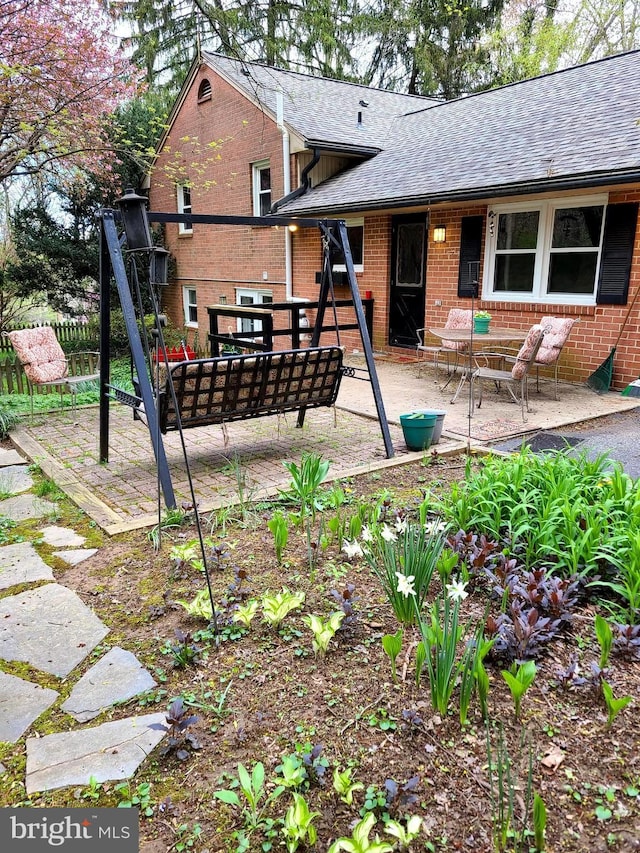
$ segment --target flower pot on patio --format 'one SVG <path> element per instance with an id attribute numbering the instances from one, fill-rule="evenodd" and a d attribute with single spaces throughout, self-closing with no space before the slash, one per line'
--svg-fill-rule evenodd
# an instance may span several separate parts
<path id="1" fill-rule="evenodd" d="M 417 413 L 427 416 L 436 415 L 436 421 L 431 441 L 431 445 L 435 445 L 440 441 L 443 429 L 443 425 L 446 411 L 442 410 L 435 410 L 428 409 L 424 410 L 416 410 Z"/>
<path id="2" fill-rule="evenodd" d="M 478 316 L 474 316 L 473 324 L 474 326 L 474 332 L 477 334 L 488 334 L 491 318 L 491 317 Z"/>
<path id="3" fill-rule="evenodd" d="M 411 450 L 418 451 L 427 449 L 431 444 L 438 417 L 436 413 L 430 412 L 415 411 L 410 413 L 400 415 L 400 420 L 406 445 Z"/>

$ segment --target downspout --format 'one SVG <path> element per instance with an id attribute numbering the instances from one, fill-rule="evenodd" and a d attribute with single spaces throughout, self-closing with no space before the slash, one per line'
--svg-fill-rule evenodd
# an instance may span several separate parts
<path id="1" fill-rule="evenodd" d="M 282 90 L 276 93 L 276 111 L 277 125 L 282 135 L 283 177 L 283 188 L 285 197 L 291 193 L 290 167 L 290 137 L 284 123 L 284 100 Z M 291 233 L 289 228 L 285 228 L 285 301 L 291 301 L 293 297 L 292 254 L 292 250 Z"/>

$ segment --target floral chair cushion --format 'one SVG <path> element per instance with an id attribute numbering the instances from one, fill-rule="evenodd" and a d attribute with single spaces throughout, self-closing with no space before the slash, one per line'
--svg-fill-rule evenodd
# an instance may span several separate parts
<path id="1" fill-rule="evenodd" d="M 522 380 L 529 370 L 532 359 L 535 355 L 539 343 L 545 333 L 542 325 L 537 324 L 531 327 L 523 344 L 517 355 L 511 374 L 514 380 Z"/>
<path id="2" fill-rule="evenodd" d="M 536 363 L 544 364 L 548 365 L 556 362 L 576 320 L 571 318 L 562 318 L 550 316 L 546 316 L 541 319 L 540 324 L 545 330 L 545 336 L 535 359 Z"/>
<path id="3" fill-rule="evenodd" d="M 28 378 L 32 383 L 37 384 L 45 382 L 53 382 L 66 376 L 68 367 L 65 355 L 57 339 L 53 328 L 49 326 L 36 327 L 38 328 L 20 330 L 9 332 L 8 336 Z"/>
<path id="4" fill-rule="evenodd" d="M 473 322 L 472 311 L 467 309 L 452 308 L 449 312 L 447 320 L 445 324 L 445 328 L 456 329 L 471 329 Z M 465 350 L 468 345 L 464 342 L 451 341 L 443 339 L 441 344 L 446 348 L 457 351 Z"/>

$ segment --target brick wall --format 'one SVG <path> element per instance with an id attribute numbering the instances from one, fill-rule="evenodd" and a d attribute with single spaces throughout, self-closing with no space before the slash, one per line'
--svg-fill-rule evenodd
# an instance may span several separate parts
<path id="1" fill-rule="evenodd" d="M 202 68 L 194 79 L 170 132 L 151 179 L 150 201 L 152 210 L 177 212 L 176 183 L 191 181 L 192 213 L 235 215 L 253 215 L 252 162 L 269 159 L 271 171 L 272 201 L 283 195 L 282 137 L 275 123 L 232 87 L 207 68 Z M 280 229 L 237 226 L 193 226 L 193 234 L 179 235 L 177 224 L 166 224 L 166 245 L 177 260 L 177 280 L 163 292 L 164 307 L 173 323 L 179 326 L 183 323 L 182 291 L 184 286 L 197 286 L 199 338 L 205 341 L 208 328 L 206 306 L 220 301 L 222 296 L 230 305 L 236 302 L 235 288 L 256 288 L 272 291 L 274 302 L 285 299 L 284 231 Z M 211 99 L 198 104 L 197 94 L 200 83 L 206 76 L 213 90 Z"/>

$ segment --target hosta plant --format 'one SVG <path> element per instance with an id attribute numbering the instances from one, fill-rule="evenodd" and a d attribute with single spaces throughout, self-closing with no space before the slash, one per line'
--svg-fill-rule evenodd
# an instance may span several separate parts
<path id="1" fill-rule="evenodd" d="M 208 590 L 204 589 L 199 591 L 195 596 L 191 602 L 179 599 L 176 600 L 176 603 L 182 606 L 190 617 L 195 618 L 202 619 L 208 622 L 211 621 L 213 610 L 211 605 L 211 601 Z"/>
<path id="2" fill-rule="evenodd" d="M 277 629 L 289 613 L 300 608 L 304 602 L 305 598 L 304 592 L 291 593 L 286 587 L 281 592 L 275 594 L 265 593 L 262 598 L 263 619 L 273 628 Z"/>
<path id="3" fill-rule="evenodd" d="M 259 602 L 255 598 L 240 606 L 239 604 L 233 616 L 233 621 L 248 629 L 259 608 Z"/>
<path id="4" fill-rule="evenodd" d="M 318 616 L 311 614 L 303 618 L 303 622 L 307 625 L 313 634 L 312 641 L 312 645 L 314 652 L 318 655 L 324 655 L 327 651 L 329 644 L 331 640 L 339 629 L 345 617 L 344 611 L 336 611 L 330 614 L 328 620 L 323 620 Z"/>
<path id="5" fill-rule="evenodd" d="M 329 848 L 327 853 L 338 853 L 338 851 L 344 851 L 347 853 L 391 853 L 393 846 L 385 841 L 381 841 L 378 835 L 372 841 L 369 836 L 376 822 L 375 814 L 369 813 L 355 825 L 351 837 L 342 837 L 337 839 Z"/>
<path id="6" fill-rule="evenodd" d="M 353 781 L 352 776 L 353 768 L 348 767 L 341 771 L 336 765 L 333 775 L 333 784 L 334 790 L 339 794 L 341 801 L 350 806 L 353 804 L 353 796 L 355 792 L 364 789 L 364 783 Z"/>
<path id="7" fill-rule="evenodd" d="M 283 821 L 282 832 L 288 853 L 295 853 L 301 845 L 311 847 L 317 842 L 317 832 L 313 824 L 315 818 L 320 816 L 320 812 L 311 812 L 307 803 L 302 795 L 294 792 L 293 797 L 294 801 L 287 810 Z"/>

